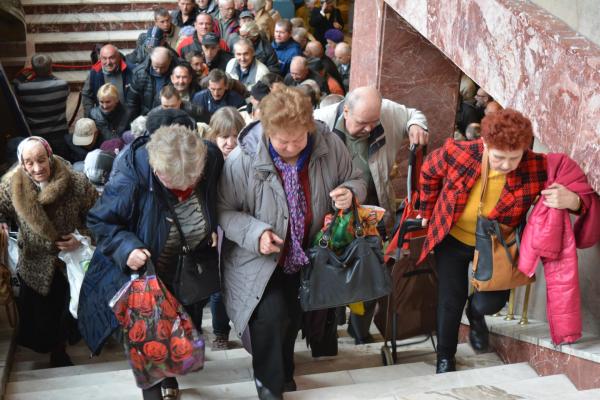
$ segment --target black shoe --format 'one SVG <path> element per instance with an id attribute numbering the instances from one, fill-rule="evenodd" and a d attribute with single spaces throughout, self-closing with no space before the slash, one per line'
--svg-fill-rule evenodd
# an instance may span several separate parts
<path id="1" fill-rule="evenodd" d="M 63 352 L 51 352 L 50 357 L 50 365 L 52 368 L 59 367 L 63 367 L 72 366 L 74 365 L 69 356 L 66 352 L 62 351 Z"/>
<path id="2" fill-rule="evenodd" d="M 469 304 L 466 310 L 466 315 L 470 323 L 469 340 L 472 347 L 476 352 L 487 352 L 489 345 L 489 331 L 484 317 L 474 317 L 471 312 Z"/>
<path id="3" fill-rule="evenodd" d="M 438 358 L 437 361 L 436 370 L 436 374 L 440 374 L 443 373 L 456 371 L 456 363 L 455 358 Z"/>
<path id="4" fill-rule="evenodd" d="M 282 394 L 278 395 L 274 394 L 274 393 L 262 384 L 259 380 L 255 378 L 255 384 L 257 391 L 258 396 L 260 400 L 283 400 Z"/>
<path id="5" fill-rule="evenodd" d="M 285 383 L 284 385 L 283 392 L 293 392 L 297 390 L 297 386 L 295 381 L 293 379 L 290 381 Z"/>
<path id="6" fill-rule="evenodd" d="M 359 345 L 363 344 L 374 343 L 374 339 L 371 334 L 368 333 L 367 336 L 363 337 L 358 337 L 351 324 L 349 324 L 347 329 L 347 333 L 355 340 L 355 345 Z"/>

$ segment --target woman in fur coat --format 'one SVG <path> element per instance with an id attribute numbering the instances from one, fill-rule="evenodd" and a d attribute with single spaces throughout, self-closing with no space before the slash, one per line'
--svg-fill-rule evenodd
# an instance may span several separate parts
<path id="1" fill-rule="evenodd" d="M 71 251 L 81 244 L 71 235 L 77 228 L 82 234 L 86 234 L 85 224 L 87 212 L 93 205 L 97 197 L 96 191 L 83 174 L 74 171 L 66 161 L 53 155 L 51 147 L 43 138 L 33 136 L 22 141 L 17 149 L 18 164 L 4 176 L 0 184 L 0 229 L 8 229 L 7 221 L 15 221 L 19 229 L 18 241 L 19 255 L 17 270 L 20 283 L 20 294 L 17 302 L 20 316 L 18 335 L 18 344 L 42 353 L 50 352 L 50 362 L 52 366 L 73 365 L 65 350 L 67 340 L 72 342 L 80 338 L 74 321 L 69 312 L 69 287 L 64 264 L 57 256 L 61 250 Z"/>

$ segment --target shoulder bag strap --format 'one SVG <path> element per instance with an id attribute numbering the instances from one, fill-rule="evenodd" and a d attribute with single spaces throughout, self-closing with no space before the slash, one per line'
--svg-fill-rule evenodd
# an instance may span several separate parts
<path id="1" fill-rule="evenodd" d="M 158 190 L 162 199 L 166 204 L 171 214 L 173 219 L 181 238 L 183 254 L 187 254 L 191 252 L 191 250 L 188 244 L 182 229 L 180 222 L 174 209 L 170 202 L 169 202 L 165 192 L 163 191 L 165 190 L 161 185 Z"/>
<path id="2" fill-rule="evenodd" d="M 482 185 L 480 196 L 480 200 L 478 208 L 478 216 L 481 216 L 482 214 L 483 201 L 485 197 L 485 193 L 487 188 L 489 169 L 489 156 L 488 152 L 487 147 L 484 146 L 484 150 L 482 155 L 481 174 L 480 178 Z"/>

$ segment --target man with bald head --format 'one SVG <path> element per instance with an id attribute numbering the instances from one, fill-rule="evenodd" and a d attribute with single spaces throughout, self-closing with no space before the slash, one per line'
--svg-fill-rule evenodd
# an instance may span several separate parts
<path id="1" fill-rule="evenodd" d="M 331 58 L 326 55 L 324 49 L 323 45 L 318 41 L 312 41 L 307 43 L 304 51 L 304 55 L 308 58 L 312 58 L 320 60 L 326 73 L 338 82 L 341 87 L 343 87 L 343 82 L 336 65 Z M 345 92 L 341 94 L 345 94 L 346 90 Z M 310 65 L 310 59 L 309 62 Z"/>
<path id="2" fill-rule="evenodd" d="M 153 108 L 160 104 L 160 92 L 165 85 L 171 84 L 170 77 L 176 64 L 174 59 L 170 50 L 164 47 L 156 47 L 151 50 L 149 57 L 142 63 L 133 70 L 133 77 L 131 85 L 127 94 L 126 102 L 130 112 L 132 119 L 140 115 L 146 115 Z"/>
<path id="3" fill-rule="evenodd" d="M 351 46 L 344 42 L 340 42 L 340 43 L 336 45 L 335 52 L 335 63 L 336 61 L 338 71 L 342 79 L 342 83 L 345 90 L 348 91 L 349 89 L 350 70 L 351 52 Z"/>
<path id="4" fill-rule="evenodd" d="M 290 72 L 284 77 L 284 84 L 293 87 L 298 86 L 307 79 L 314 80 L 318 84 L 323 94 L 328 94 L 329 92 L 327 85 L 323 78 L 315 71 L 309 68 L 308 61 L 305 57 L 297 56 L 292 59 L 290 66 Z"/>
<path id="5" fill-rule="evenodd" d="M 384 220 L 385 228 L 388 232 L 393 226 L 396 210 L 395 194 L 390 176 L 400 149 L 407 136 L 411 144 L 424 144 L 428 143 L 427 122 L 422 112 L 383 98 L 375 87 L 359 87 L 348 93 L 342 102 L 318 109 L 314 113 L 315 119 L 323 121 L 336 134 L 344 141 L 352 157 L 354 166 L 361 170 L 368 189 L 364 204 L 377 205 L 386 210 Z M 356 345 L 373 341 L 369 331 L 375 307 L 375 301 L 365 303 L 365 313 L 362 317 L 352 314 L 348 331 L 355 339 Z"/>
<path id="6" fill-rule="evenodd" d="M 131 82 L 132 76 L 132 70 L 121 56 L 117 48 L 111 44 L 107 44 L 101 48 L 99 55 L 99 61 L 93 65 L 84 84 L 82 91 L 82 102 L 84 110 L 84 116 L 88 117 L 91 110 L 94 106 L 98 105 L 97 93 L 99 88 L 106 83 L 110 83 L 116 86 L 119 92 L 119 100 L 124 105 L 128 88 Z"/>

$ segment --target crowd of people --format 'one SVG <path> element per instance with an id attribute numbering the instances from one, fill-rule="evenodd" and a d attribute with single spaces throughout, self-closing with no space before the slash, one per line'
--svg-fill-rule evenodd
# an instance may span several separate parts
<path id="1" fill-rule="evenodd" d="M 172 289 L 175 263 L 184 241 L 191 247 L 220 253 L 221 291 L 197 303 L 184 306 L 201 332 L 203 308 L 210 303 L 215 350 L 228 349 L 231 327 L 241 337 L 249 337 L 256 388 L 260 399 L 281 399 L 284 392 L 294 390 L 294 344 L 304 321 L 298 298 L 301 268 L 309 263 L 306 251 L 328 212 L 347 209 L 356 201 L 386 209 L 380 230 L 385 238 L 396 222 L 396 197 L 391 177 L 402 144 L 425 145 L 429 142 L 428 121 L 421 111 L 384 98 L 375 87 L 349 88 L 351 48 L 344 35 L 345 22 L 334 0 L 295 1 L 298 18 L 281 19 L 270 0 L 177 0 L 177 10 L 155 9 L 153 25 L 138 38 L 136 50 L 126 56 L 113 44 L 102 44 L 82 90 L 83 115 L 69 132 L 66 115 L 68 84 L 52 75 L 52 59 L 40 53 L 32 57 L 33 74 L 15 81 L 15 90 L 33 136 L 19 140 L 15 165 L 0 182 L 0 220 L 3 229 L 18 228 L 20 296 L 18 300 L 20 316 L 18 343 L 39 352 L 49 352 L 52 366 L 72 365 L 65 347 L 83 336 L 91 349 L 99 349 L 114 331 L 107 302 L 130 274 L 141 271 L 150 259 L 167 288 Z M 471 327 L 470 342 L 477 351 L 487 349 L 488 339 L 484 315 L 498 311 L 506 303 L 508 291 L 468 294 L 467 271 L 473 256 L 478 211 L 509 226 L 518 226 L 538 195 L 550 208 L 567 209 L 584 219 L 598 211 L 598 195 L 557 184 L 547 187 L 546 156 L 532 151 L 533 132 L 530 121 L 516 110 L 505 109 L 466 77 L 461 84 L 461 102 L 457 112 L 456 133 L 426 159 L 421 174 L 421 215 L 428 230 L 422 257 L 434 249 L 439 278 L 437 373 L 454 371 L 459 322 L 466 302 Z M 91 236 L 97 248 L 85 278 L 111 271 L 106 285 L 84 285 L 81 295 L 87 305 L 75 321 L 68 312 L 69 288 L 58 252 L 79 247 L 74 231 Z M 368 301 L 363 315 L 350 314 L 348 331 L 358 345 L 374 341 L 369 332 L 377 301 Z M 175 399 L 178 395 L 177 379 L 169 378 L 143 391 L 144 399 Z M 482 164 L 490 165 L 485 199 L 480 199 Z"/>

